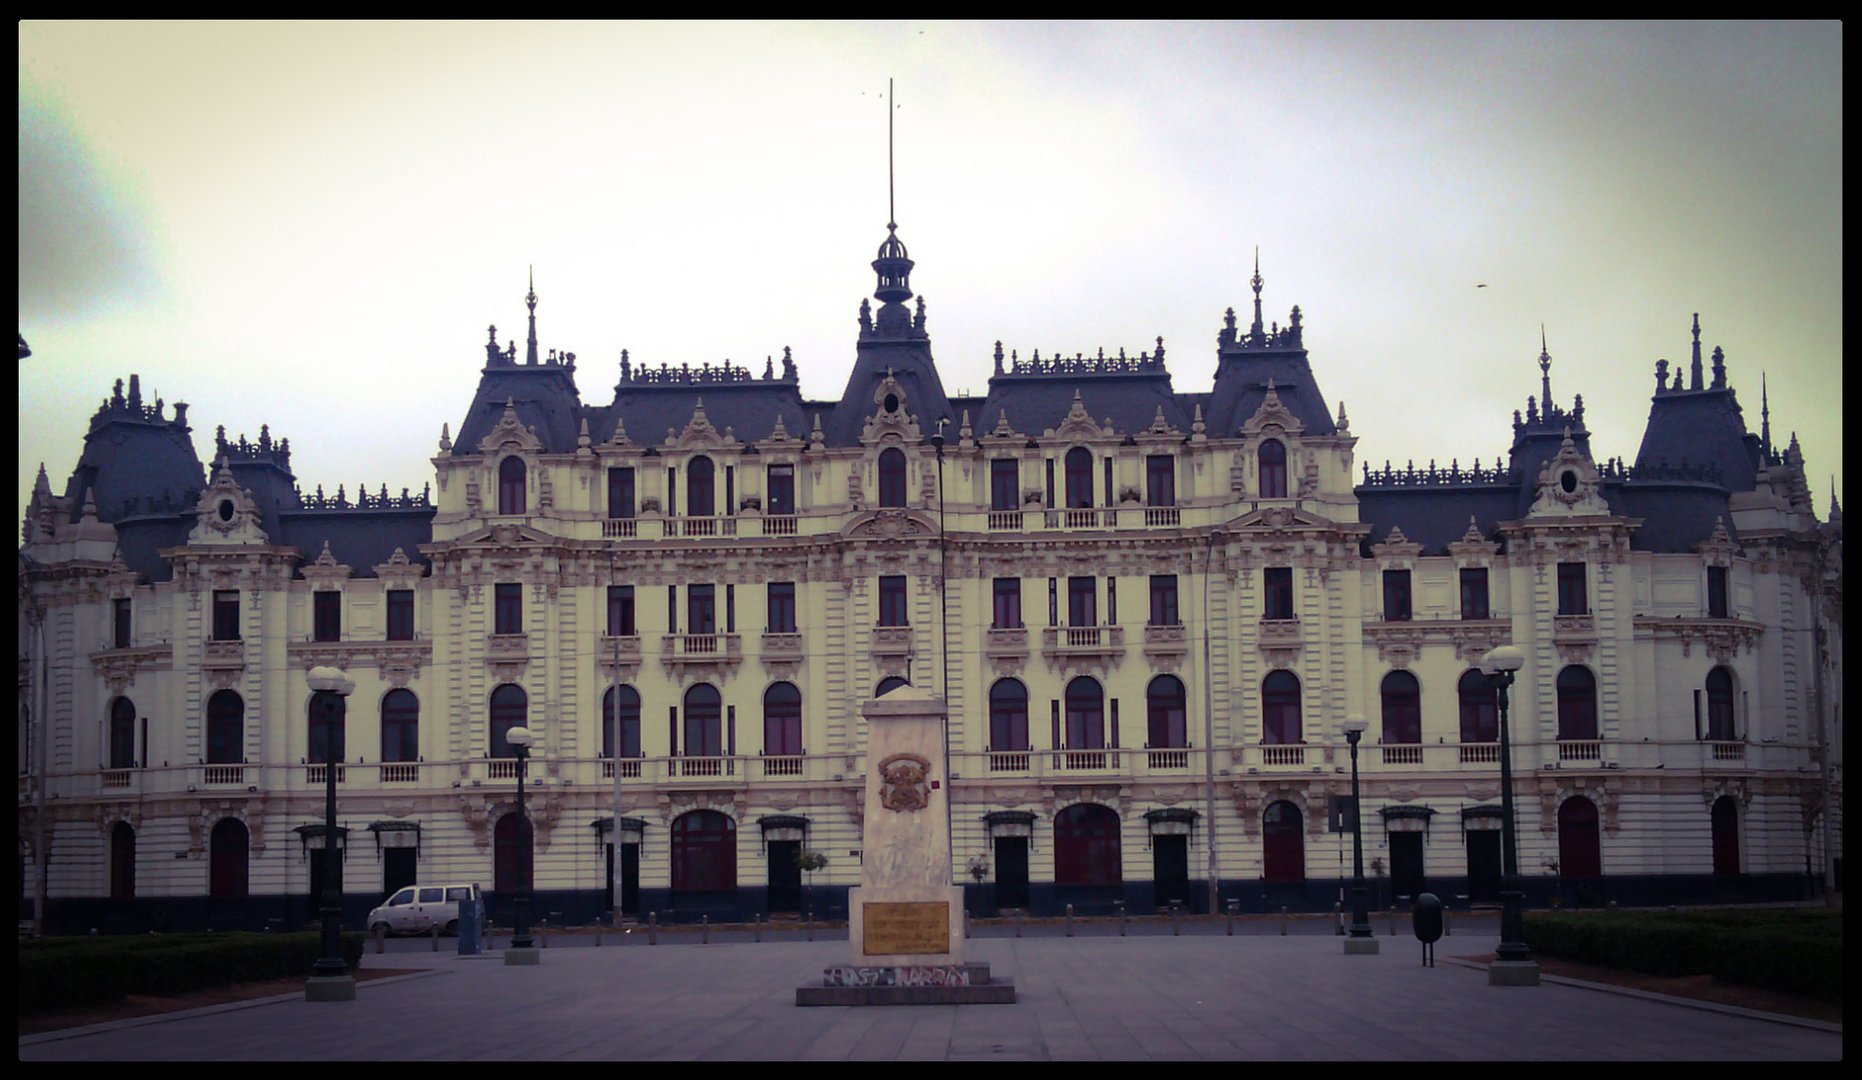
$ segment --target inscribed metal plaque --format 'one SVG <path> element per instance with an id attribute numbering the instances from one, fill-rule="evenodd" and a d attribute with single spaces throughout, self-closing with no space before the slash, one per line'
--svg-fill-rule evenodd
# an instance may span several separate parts
<path id="1" fill-rule="evenodd" d="M 936 954 L 949 952 L 949 905 L 944 902 L 869 902 L 862 907 L 863 943 L 863 955 Z"/>

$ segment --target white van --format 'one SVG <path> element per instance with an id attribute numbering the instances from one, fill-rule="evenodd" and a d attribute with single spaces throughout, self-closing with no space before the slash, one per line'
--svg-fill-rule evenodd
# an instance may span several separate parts
<path id="1" fill-rule="evenodd" d="M 457 933 L 461 903 L 481 904 L 480 890 L 476 884 L 431 886 L 416 885 L 401 889 L 368 914 L 366 925 L 371 934 L 381 927 L 388 934 L 427 934 L 437 925 L 448 937 Z"/>

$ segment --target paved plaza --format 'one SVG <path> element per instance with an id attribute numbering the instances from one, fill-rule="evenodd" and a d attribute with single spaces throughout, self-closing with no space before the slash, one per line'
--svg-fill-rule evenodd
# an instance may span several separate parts
<path id="1" fill-rule="evenodd" d="M 506 967 L 499 950 L 468 958 L 407 941 L 364 957 L 363 968 L 421 969 L 418 974 L 361 983 L 355 1003 L 306 1003 L 299 995 L 19 1039 L 20 1060 L 295 1060 L 331 1057 L 358 1060 L 840 1059 L 1023 1060 L 1164 1059 L 1563 1060 L 1839 1060 L 1843 1037 L 1837 1027 L 1549 980 L 1538 988 L 1490 988 L 1484 972 L 1450 959 L 1492 951 L 1498 940 L 1487 927 L 1461 929 L 1438 945 L 1438 967 L 1424 968 L 1414 938 L 1383 936 L 1381 955 L 1349 958 L 1331 934 L 1293 933 L 1107 935 L 986 937 L 971 940 L 968 955 L 1014 981 L 1020 999 L 1013 1005 L 797 1008 L 794 988 L 848 958 L 846 940 L 711 941 L 663 933 L 656 947 L 630 935 L 627 947 L 551 946 L 535 967 Z"/>

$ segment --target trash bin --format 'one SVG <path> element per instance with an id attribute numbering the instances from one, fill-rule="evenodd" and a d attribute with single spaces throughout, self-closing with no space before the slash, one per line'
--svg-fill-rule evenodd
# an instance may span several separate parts
<path id="1" fill-rule="evenodd" d="M 1412 907 L 1413 926 L 1415 935 L 1424 945 L 1424 966 L 1433 966 L 1433 945 L 1443 936 L 1444 922 L 1444 910 L 1442 902 L 1435 894 L 1426 892 L 1416 895 Z"/>
<path id="2" fill-rule="evenodd" d="M 459 955 L 478 955 L 482 952 L 481 935 L 484 918 L 483 900 L 461 901 L 458 914 L 457 946 Z"/>

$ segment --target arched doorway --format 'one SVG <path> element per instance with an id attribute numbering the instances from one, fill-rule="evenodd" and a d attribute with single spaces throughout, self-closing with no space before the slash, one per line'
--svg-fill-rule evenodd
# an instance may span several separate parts
<path id="1" fill-rule="evenodd" d="M 733 901 L 737 882 L 735 823 L 723 813 L 710 810 L 695 810 L 680 816 L 671 825 L 671 884 L 674 906 L 701 907 L 724 907 Z"/>
<path id="2" fill-rule="evenodd" d="M 1266 808 L 1263 819 L 1263 878 L 1270 883 L 1296 883 L 1305 881 L 1302 814 L 1296 805 L 1284 800 L 1273 803 Z"/>
<path id="3" fill-rule="evenodd" d="M 1119 817 L 1111 808 L 1094 804 L 1078 804 L 1061 811 L 1055 818 L 1055 881 L 1058 901 L 1106 908 L 1122 895 L 1122 865 Z"/>

